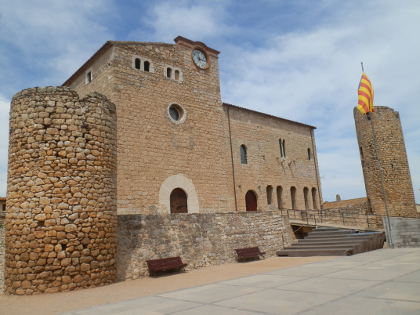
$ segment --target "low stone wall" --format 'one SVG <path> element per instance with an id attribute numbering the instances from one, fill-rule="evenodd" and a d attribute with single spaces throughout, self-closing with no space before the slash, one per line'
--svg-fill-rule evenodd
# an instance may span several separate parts
<path id="1" fill-rule="evenodd" d="M 146 260 L 175 256 L 181 256 L 182 260 L 188 264 L 187 270 L 195 269 L 206 266 L 232 262 L 236 260 L 235 248 L 258 246 L 261 250 L 266 252 L 266 257 L 274 256 L 277 251 L 290 244 L 294 237 L 287 219 L 277 211 L 234 213 L 145 215 L 118 215 L 118 224 L 117 276 L 119 280 L 132 279 L 148 275 Z"/>
<path id="2" fill-rule="evenodd" d="M 413 218 L 393 217 L 384 217 L 384 223 L 387 239 L 389 243 L 391 241 L 393 247 L 420 247 L 420 219 Z"/>

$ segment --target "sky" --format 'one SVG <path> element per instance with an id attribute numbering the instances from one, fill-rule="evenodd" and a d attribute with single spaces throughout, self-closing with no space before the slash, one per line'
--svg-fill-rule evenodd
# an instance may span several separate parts
<path id="1" fill-rule="evenodd" d="M 179 35 L 198 41 L 220 51 L 219 61 L 222 101 L 316 126 L 316 141 L 323 194 L 324 200 L 333 201 L 337 193 L 344 199 L 366 196 L 352 112 L 357 102 L 357 88 L 361 73 L 361 60 L 375 88 L 375 104 L 392 107 L 400 113 L 416 199 L 420 204 L 420 39 L 420 1 L 416 0 L 318 0 L 222 0 L 203 1 L 173 0 L 140 1 L 132 0 L 85 0 L 81 1 L 55 0 L 0 0 L 0 197 L 6 194 L 7 169 L 8 119 L 10 100 L 14 94 L 23 89 L 36 86 L 60 85 L 90 57 L 107 40 L 151 41 L 173 43 L 173 39 Z"/>

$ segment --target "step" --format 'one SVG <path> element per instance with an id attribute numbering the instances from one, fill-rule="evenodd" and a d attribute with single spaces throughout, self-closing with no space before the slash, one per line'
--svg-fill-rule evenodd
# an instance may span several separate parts
<path id="1" fill-rule="evenodd" d="M 292 246 L 283 248 L 286 250 L 295 249 L 327 249 L 331 248 L 338 249 L 353 249 L 353 247 L 357 246 L 357 244 L 353 246 L 353 243 L 352 245 L 346 244 L 340 244 L 320 245 L 309 245 L 293 244 Z"/>
<path id="2" fill-rule="evenodd" d="M 304 240 L 299 240 L 298 242 L 293 244 L 294 245 L 300 245 L 304 246 L 313 245 L 335 245 L 333 244 L 342 245 L 349 245 L 349 246 L 353 245 L 357 245 L 367 240 L 349 240 L 341 241 L 343 240 L 337 241 L 332 241 L 328 240 L 322 241 L 314 241 L 308 240 L 302 239 Z"/>
<path id="3" fill-rule="evenodd" d="M 277 256 L 301 257 L 312 256 L 345 256 L 352 255 L 352 249 L 350 248 L 345 249 L 341 248 L 325 248 L 323 249 L 295 249 L 283 250 L 277 251 Z"/>
<path id="4" fill-rule="evenodd" d="M 325 231 L 312 231 L 307 234 L 309 235 L 332 235 L 330 236 L 339 235 L 357 234 L 359 234 L 353 231 L 349 230 L 350 231 L 337 231 L 333 232 Z"/>
<path id="5" fill-rule="evenodd" d="M 328 239 L 335 240 L 362 239 L 372 239 L 372 236 L 370 235 L 365 235 L 349 234 L 351 235 L 332 236 L 324 236 L 320 235 L 314 236 L 309 236 L 305 237 L 305 239 L 310 240 L 323 240 Z"/>
<path id="6" fill-rule="evenodd" d="M 313 230 L 309 233 L 354 233 L 358 230 L 348 229 L 316 229 L 314 230 Z"/>
<path id="7" fill-rule="evenodd" d="M 312 244 L 310 243 L 306 244 L 302 244 L 296 243 L 298 244 L 293 244 L 287 247 L 288 248 L 323 248 L 327 247 L 344 248 L 349 248 L 360 245 L 360 243 L 354 244 L 355 243 L 347 244 L 338 243 L 330 244 Z"/>

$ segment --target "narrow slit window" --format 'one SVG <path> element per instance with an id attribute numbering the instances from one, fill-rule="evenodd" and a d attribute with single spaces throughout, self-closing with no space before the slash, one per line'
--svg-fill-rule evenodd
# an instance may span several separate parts
<path id="1" fill-rule="evenodd" d="M 307 150 L 308 156 L 308 160 L 311 160 L 311 150 L 309 147 Z"/>
<path id="2" fill-rule="evenodd" d="M 283 154 L 283 146 L 282 139 L 279 139 L 279 143 L 280 157 L 284 157 Z"/>
<path id="3" fill-rule="evenodd" d="M 136 58 L 135 61 L 135 69 L 141 69 L 141 62 L 140 58 Z"/>
<path id="4" fill-rule="evenodd" d="M 283 138 L 282 145 L 283 153 L 283 157 L 286 157 L 285 140 Z"/>
<path id="5" fill-rule="evenodd" d="M 180 74 L 179 70 L 175 70 L 174 74 L 175 76 L 175 80 L 179 81 Z"/>
<path id="6" fill-rule="evenodd" d="M 240 148 L 240 158 L 241 164 L 247 164 L 247 149 L 245 145 L 241 145 Z"/>
<path id="7" fill-rule="evenodd" d="M 144 71 L 149 72 L 150 70 L 150 62 L 148 61 L 144 61 Z"/>
<path id="8" fill-rule="evenodd" d="M 90 71 L 89 70 L 86 74 L 86 83 L 90 83 L 92 80 L 92 72 Z"/>
<path id="9" fill-rule="evenodd" d="M 166 70 L 166 76 L 167 78 L 171 78 L 172 72 L 172 70 L 169 66 Z"/>

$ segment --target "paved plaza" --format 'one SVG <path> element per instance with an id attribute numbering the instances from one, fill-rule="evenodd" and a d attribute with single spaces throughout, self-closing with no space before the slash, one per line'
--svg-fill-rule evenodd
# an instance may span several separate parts
<path id="1" fill-rule="evenodd" d="M 236 315 L 259 314 L 420 314 L 420 248 L 407 249 L 383 249 L 352 256 L 342 257 L 295 267 L 276 270 L 255 275 L 165 293 L 71 312 L 64 314 L 71 315 L 116 314 L 120 315 L 143 314 L 215 314 L 219 315 L 228 314 Z"/>

